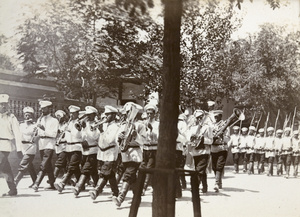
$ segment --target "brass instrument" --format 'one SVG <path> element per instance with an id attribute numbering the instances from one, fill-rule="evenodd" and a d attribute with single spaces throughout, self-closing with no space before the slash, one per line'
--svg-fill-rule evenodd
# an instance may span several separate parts
<path id="1" fill-rule="evenodd" d="M 207 130 L 206 130 L 202 133 L 200 135 L 200 131 L 203 126 L 206 122 L 207 119 L 209 115 L 206 111 L 205 113 L 204 111 L 205 117 L 203 117 L 201 122 L 198 126 L 198 127 L 196 131 L 196 135 L 199 135 L 195 137 L 194 136 L 190 138 L 190 143 L 192 147 L 195 147 L 195 149 L 204 149 L 204 134 L 205 134 Z"/>
<path id="2" fill-rule="evenodd" d="M 38 128 L 37 126 L 34 130 L 34 131 L 31 138 L 30 142 L 33 143 L 35 139 L 38 135 Z M 38 117 L 36 125 L 38 126 L 40 124 L 42 116 L 44 115 L 42 113 L 39 118 Z"/>
<path id="3" fill-rule="evenodd" d="M 227 127 L 230 127 L 239 121 L 241 121 L 245 120 L 245 116 L 244 114 L 240 109 L 234 108 L 233 110 L 233 114 L 226 120 L 222 122 L 213 130 L 213 137 L 220 137 L 225 131 Z"/>
<path id="4" fill-rule="evenodd" d="M 92 132 L 94 130 L 99 126 L 107 122 L 107 118 L 105 116 L 103 119 L 97 122 L 93 122 L 95 123 L 91 124 L 90 129 Z"/>
<path id="5" fill-rule="evenodd" d="M 65 137 L 65 133 L 70 122 L 71 122 L 72 118 L 70 118 L 67 123 L 65 128 L 60 134 L 56 141 L 56 146 L 58 146 L 63 138 Z"/>
<path id="6" fill-rule="evenodd" d="M 78 119 L 74 126 L 75 126 L 75 128 L 79 130 L 80 132 L 82 128 L 85 128 L 86 124 L 87 123 L 85 123 L 88 117 L 85 115 L 84 115 Z"/>
<path id="7" fill-rule="evenodd" d="M 123 152 L 127 151 L 129 145 L 132 140 L 133 140 L 135 132 L 135 128 L 134 123 L 133 123 L 138 113 L 139 109 L 135 104 L 132 104 L 128 115 L 127 122 L 124 129 L 125 134 L 123 139 L 120 141 L 119 145 L 121 152 Z"/>

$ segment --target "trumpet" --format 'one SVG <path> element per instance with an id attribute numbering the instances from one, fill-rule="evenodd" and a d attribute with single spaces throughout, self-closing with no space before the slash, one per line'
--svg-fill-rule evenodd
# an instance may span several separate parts
<path id="1" fill-rule="evenodd" d="M 59 145 L 62 139 L 64 138 L 65 134 L 66 131 L 68 126 L 72 119 L 73 118 L 70 118 L 67 123 L 65 128 L 60 134 L 57 140 L 56 141 L 56 145 Z"/>
<path id="2" fill-rule="evenodd" d="M 86 123 L 87 117 L 88 116 L 84 116 L 80 118 L 77 120 L 77 123 L 75 123 L 75 128 L 79 130 L 77 131 L 81 131 L 82 128 L 85 128 L 86 124 L 85 121 Z"/>
<path id="3" fill-rule="evenodd" d="M 99 126 L 107 122 L 107 118 L 105 116 L 103 119 L 97 122 L 95 122 L 92 124 L 91 125 L 90 130 L 93 131 L 94 130 Z"/>

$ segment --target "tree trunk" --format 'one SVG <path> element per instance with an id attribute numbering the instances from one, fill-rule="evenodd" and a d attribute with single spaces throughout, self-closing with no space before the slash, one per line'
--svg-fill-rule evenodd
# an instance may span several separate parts
<path id="1" fill-rule="evenodd" d="M 175 165 L 175 156 L 177 132 L 177 125 L 179 110 L 179 99 L 180 77 L 180 31 L 182 8 L 182 0 L 165 0 L 164 30 L 163 49 L 163 84 L 162 99 L 160 102 L 160 121 L 158 147 L 156 159 L 156 168 L 171 171 L 171 173 L 161 172 L 153 174 L 153 217 L 175 217 L 175 194 L 172 190 L 175 185 L 174 178 L 172 175 L 172 170 L 174 173 Z"/>

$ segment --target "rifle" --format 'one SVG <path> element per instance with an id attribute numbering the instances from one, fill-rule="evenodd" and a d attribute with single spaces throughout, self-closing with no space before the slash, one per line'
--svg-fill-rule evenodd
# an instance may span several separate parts
<path id="1" fill-rule="evenodd" d="M 294 113 L 291 126 L 291 134 L 293 134 L 294 123 L 296 114 L 296 108 L 295 106 Z"/>
<path id="2" fill-rule="evenodd" d="M 278 109 L 278 111 L 276 119 L 274 128 L 274 132 L 276 132 L 277 124 L 280 112 L 280 109 Z"/>
<path id="3" fill-rule="evenodd" d="M 254 135 L 256 136 L 260 122 L 262 117 L 262 112 L 256 126 L 256 130 L 257 130 Z"/>
<path id="4" fill-rule="evenodd" d="M 269 119 L 269 117 L 270 113 L 268 111 L 267 117 L 265 122 L 264 131 L 265 136 L 267 133 L 267 127 Z"/>
<path id="5" fill-rule="evenodd" d="M 256 112 L 254 112 L 254 114 L 250 123 L 249 127 L 252 126 L 254 119 L 256 115 Z M 249 136 L 250 131 L 249 129 L 248 134 Z"/>

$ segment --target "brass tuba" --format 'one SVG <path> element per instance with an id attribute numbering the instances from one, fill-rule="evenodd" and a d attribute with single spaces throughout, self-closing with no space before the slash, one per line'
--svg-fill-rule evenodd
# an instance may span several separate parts
<path id="1" fill-rule="evenodd" d="M 217 125 L 218 126 L 214 129 L 213 134 L 214 137 L 218 137 L 222 135 L 225 132 L 226 128 L 230 126 L 230 127 L 239 121 L 241 121 L 245 120 L 245 116 L 243 112 L 239 109 L 235 108 L 233 110 L 233 114 L 226 120 L 221 122 L 221 124 Z"/>

